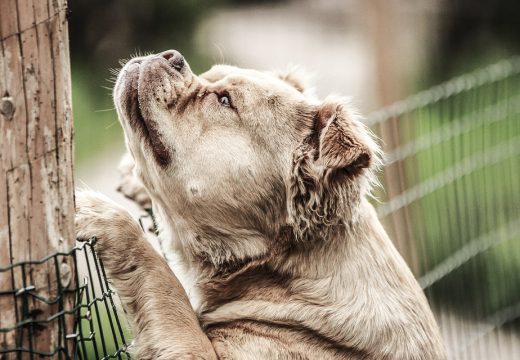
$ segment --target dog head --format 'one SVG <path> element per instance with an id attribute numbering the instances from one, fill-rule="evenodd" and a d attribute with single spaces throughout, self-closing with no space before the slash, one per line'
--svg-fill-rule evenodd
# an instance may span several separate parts
<path id="1" fill-rule="evenodd" d="M 320 102 L 307 95 L 304 81 L 293 72 L 278 74 L 218 65 L 199 76 L 194 75 L 180 53 L 170 50 L 159 54 L 131 59 L 121 70 L 114 91 L 114 99 L 128 147 L 135 160 L 135 171 L 148 190 L 163 222 L 170 224 L 183 250 L 217 266 L 261 256 L 284 241 L 300 240 L 305 241 L 326 236 L 328 228 L 353 221 L 356 215 L 354 209 L 368 188 L 372 166 L 377 163 L 377 147 L 370 134 L 346 100 L 332 97 Z"/>

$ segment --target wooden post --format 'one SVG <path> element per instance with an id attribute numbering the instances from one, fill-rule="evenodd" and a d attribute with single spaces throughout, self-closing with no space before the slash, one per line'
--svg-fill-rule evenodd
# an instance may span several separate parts
<path id="1" fill-rule="evenodd" d="M 404 55 L 402 34 L 404 26 L 397 10 L 399 6 L 406 6 L 407 1 L 373 0 L 364 1 L 365 10 L 368 16 L 370 37 L 372 41 L 374 50 L 375 66 L 379 105 L 386 106 L 402 98 L 405 91 L 407 77 L 406 74 L 408 63 L 402 59 Z M 418 274 L 418 260 L 414 235 L 411 225 L 411 219 L 408 208 L 404 208 L 391 214 L 390 219 L 391 227 L 390 232 L 395 245 L 414 273 Z M 407 188 L 404 164 L 400 161 L 384 168 L 384 186 L 389 199 L 401 194 Z M 401 132 L 405 125 L 401 123 L 399 118 L 394 118 L 380 124 L 379 134 L 384 141 L 384 151 L 393 150 L 401 144 Z"/>
<path id="2" fill-rule="evenodd" d="M 57 251 L 69 251 L 74 245 L 73 159 L 70 67 L 67 22 L 67 0 L 0 0 L 0 268 L 22 261 L 37 260 Z M 34 293 L 52 300 L 59 294 L 56 288 L 69 280 L 56 278 L 56 265 L 51 261 L 41 265 L 29 265 L 17 267 L 12 272 L 0 272 L 0 292 L 34 286 Z M 36 326 L 25 326 L 9 332 L 0 333 L 0 349 L 29 348 L 43 352 L 52 352 L 58 347 L 62 338 L 57 332 L 59 321 L 52 321 Z M 31 320 L 47 319 L 57 313 L 57 304 L 48 305 L 32 296 L 0 296 L 0 328 L 12 327 L 27 319 L 21 318 L 28 313 Z M 59 258 L 58 268 L 72 274 L 73 266 L 70 258 Z M 16 352 L 0 355 L 0 359 L 20 359 L 33 358 L 27 353 Z M 65 316 L 67 331 L 73 333 L 73 316 Z M 74 294 L 67 294 L 64 299 L 66 306 L 71 309 Z M 56 355 L 50 358 L 64 358 Z"/>

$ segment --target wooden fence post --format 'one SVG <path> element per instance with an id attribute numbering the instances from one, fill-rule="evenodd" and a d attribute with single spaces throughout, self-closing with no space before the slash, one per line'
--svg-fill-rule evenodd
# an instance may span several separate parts
<path id="1" fill-rule="evenodd" d="M 40 259 L 54 252 L 70 250 L 74 244 L 73 157 L 70 68 L 67 22 L 67 0 L 0 0 L 0 268 L 22 261 Z M 0 291 L 35 286 L 34 292 L 51 299 L 57 295 L 60 278 L 56 279 L 55 264 L 49 262 L 40 266 L 30 265 L 19 267 L 12 271 L 0 273 Z M 54 351 L 59 345 L 58 321 L 52 321 L 36 326 L 30 325 L 11 332 L 0 333 L 0 350 L 18 347 L 31 348 L 44 352 Z M 28 312 L 31 319 L 47 319 L 57 313 L 57 304 L 48 305 L 32 296 L 21 302 L 20 296 L 0 296 L 0 328 L 13 326 L 23 320 L 21 315 Z M 70 258 L 60 258 L 59 268 L 72 274 L 73 266 Z M 4 358 L 0 353 L 0 359 L 19 359 L 32 358 L 27 354 L 15 356 L 9 352 Z M 73 332 L 73 316 L 65 316 L 68 331 Z M 65 296 L 64 301 L 70 308 L 74 299 L 72 293 Z"/>

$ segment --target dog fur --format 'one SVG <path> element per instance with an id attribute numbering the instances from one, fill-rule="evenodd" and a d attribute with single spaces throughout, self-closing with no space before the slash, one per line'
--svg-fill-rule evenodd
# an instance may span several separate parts
<path id="1" fill-rule="evenodd" d="M 122 166 L 124 181 L 121 190 L 144 206 L 152 205 L 159 227 L 159 236 L 166 252 L 177 252 L 182 260 L 183 270 L 194 282 L 187 290 L 200 299 L 192 306 L 186 292 L 163 258 L 152 249 L 138 225 L 124 209 L 94 192 L 77 192 L 77 238 L 98 237 L 98 252 L 130 318 L 135 337 L 134 351 L 138 359 L 436 359 L 446 359 L 437 326 L 421 288 L 383 229 L 368 199 L 380 155 L 375 141 L 347 100 L 335 96 L 320 101 L 308 94 L 302 78 L 291 72 L 279 74 L 219 65 L 197 77 L 179 53 L 170 51 L 130 60 L 121 70 L 114 91 L 114 100 L 131 157 Z"/>

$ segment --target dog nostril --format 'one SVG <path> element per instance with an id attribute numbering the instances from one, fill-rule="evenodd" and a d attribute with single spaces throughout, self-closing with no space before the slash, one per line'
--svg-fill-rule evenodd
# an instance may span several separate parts
<path id="1" fill-rule="evenodd" d="M 181 56 L 177 57 L 179 58 L 175 58 L 172 60 L 170 60 L 170 62 L 174 68 L 178 71 L 181 71 L 184 66 L 184 58 Z"/>
<path id="2" fill-rule="evenodd" d="M 174 67 L 177 71 L 181 71 L 184 67 L 185 63 L 183 56 L 178 52 L 174 50 L 169 50 L 159 54 L 170 63 L 172 67 Z"/>
<path id="3" fill-rule="evenodd" d="M 169 60 L 176 55 L 176 51 L 172 50 L 167 50 L 169 51 L 163 51 L 165 52 L 161 53 L 161 56 L 167 60 Z"/>

